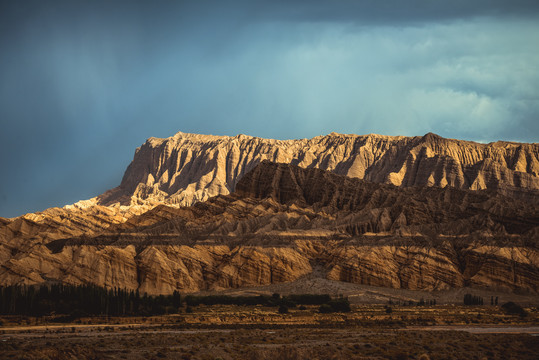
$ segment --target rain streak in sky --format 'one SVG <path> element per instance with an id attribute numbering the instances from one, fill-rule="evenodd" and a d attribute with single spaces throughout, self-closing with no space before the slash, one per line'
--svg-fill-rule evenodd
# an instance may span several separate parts
<path id="1" fill-rule="evenodd" d="M 277 139 L 307 138 L 332 132 L 415 136 L 433 132 L 442 136 L 484 142 L 502 140 L 528 142 L 539 142 L 539 2 L 519 0 L 429 1 L 425 0 L 397 1 L 280 1 L 121 1 L 0 1 L 0 105 L 2 170 L 0 174 L 0 217 L 11 217 L 89 198 L 118 185 L 136 147 L 150 137 L 168 137 L 179 131 L 220 135 L 244 134 Z"/>

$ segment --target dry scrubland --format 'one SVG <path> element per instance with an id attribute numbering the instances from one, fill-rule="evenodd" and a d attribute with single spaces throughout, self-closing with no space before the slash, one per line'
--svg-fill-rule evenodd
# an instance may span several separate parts
<path id="1" fill-rule="evenodd" d="M 155 317 L 93 318 L 80 318 L 69 324 L 56 323 L 54 316 L 40 319 L 20 317 L 3 317 L 0 338 L 0 358 L 5 359 L 237 359 L 478 359 L 536 359 L 539 352 L 538 336 L 509 333 L 517 328 L 537 333 L 539 329 L 539 313 L 537 308 L 527 308 L 528 316 L 506 315 L 497 307 L 490 306 L 472 307 L 459 306 L 411 307 L 393 306 L 390 314 L 383 305 L 359 305 L 348 314 L 319 314 L 316 306 L 307 306 L 305 310 L 293 309 L 287 314 L 278 314 L 275 308 L 256 306 L 243 307 L 233 306 L 198 306 L 189 314 L 183 308 L 180 314 Z M 434 332 L 441 327 L 448 330 Z"/>

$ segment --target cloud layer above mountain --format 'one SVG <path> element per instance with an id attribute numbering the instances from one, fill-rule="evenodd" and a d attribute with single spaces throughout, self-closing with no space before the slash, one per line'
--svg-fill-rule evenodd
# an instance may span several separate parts
<path id="1" fill-rule="evenodd" d="M 0 6 L 0 105 L 0 149 L 4 155 L 0 186 L 0 216 L 12 216 L 90 197 L 118 184 L 135 147 L 151 136 L 166 137 L 178 131 L 231 135 L 239 133 L 272 138 L 305 138 L 336 131 L 355 134 L 420 135 L 431 131 L 447 137 L 484 141 L 508 140 L 539 142 L 539 6 L 537 1 L 350 1 L 151 1 L 65 1 L 2 2 Z"/>

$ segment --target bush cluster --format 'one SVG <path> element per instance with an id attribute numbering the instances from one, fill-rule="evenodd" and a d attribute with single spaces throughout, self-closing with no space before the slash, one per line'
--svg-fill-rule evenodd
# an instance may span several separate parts
<path id="1" fill-rule="evenodd" d="M 332 298 L 327 294 L 302 294 L 283 296 L 282 297 L 278 294 L 274 294 L 271 296 L 264 295 L 252 296 L 240 296 L 212 295 L 202 296 L 188 295 L 183 298 L 188 306 L 209 305 L 236 305 L 243 306 L 248 305 L 277 306 L 285 305 L 289 308 L 293 308 L 297 305 L 318 305 L 330 302 Z"/>
<path id="2" fill-rule="evenodd" d="M 508 303 L 504 303 L 501 307 L 503 311 L 507 314 L 515 315 L 519 315 L 521 317 L 525 317 L 528 315 L 526 311 L 519 305 L 513 302 L 506 302 Z"/>
<path id="3" fill-rule="evenodd" d="M 344 312 L 350 312 L 351 310 L 350 304 L 348 299 L 346 298 L 338 298 L 340 299 L 335 299 L 331 300 L 325 304 L 322 304 L 319 309 L 320 314 L 321 313 L 325 313 Z"/>

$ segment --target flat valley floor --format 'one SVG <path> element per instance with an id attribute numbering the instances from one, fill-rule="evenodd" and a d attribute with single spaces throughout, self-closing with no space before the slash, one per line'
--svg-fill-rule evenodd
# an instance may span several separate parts
<path id="1" fill-rule="evenodd" d="M 63 318 L 2 317 L 0 330 L 0 359 L 256 359 L 514 359 L 536 359 L 539 352 L 539 313 L 536 308 L 527 308 L 528 316 L 505 315 L 496 306 L 393 306 L 390 311 L 383 305 L 354 305 L 351 314 L 318 314 L 316 306 L 308 306 L 305 310 L 293 309 L 287 314 L 278 314 L 276 308 L 256 306 L 198 306 L 191 312 L 153 317 L 95 318 L 78 318 L 67 324 Z"/>

